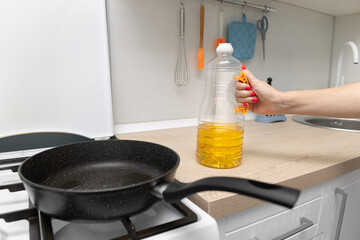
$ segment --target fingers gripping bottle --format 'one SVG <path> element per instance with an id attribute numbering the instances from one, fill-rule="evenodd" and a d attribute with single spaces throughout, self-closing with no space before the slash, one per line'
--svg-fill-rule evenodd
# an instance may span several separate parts
<path id="1" fill-rule="evenodd" d="M 230 43 L 221 43 L 217 49 L 217 57 L 213 58 L 207 65 L 206 72 L 206 84 L 205 95 L 202 101 L 198 118 L 197 146 L 196 151 L 196 158 L 199 163 L 206 166 L 216 168 L 232 168 L 240 165 L 242 157 L 243 137 L 244 127 L 244 115 L 247 111 L 240 111 L 237 105 L 235 97 L 235 82 L 239 80 L 241 69 L 241 62 L 232 56 L 233 49 Z"/>

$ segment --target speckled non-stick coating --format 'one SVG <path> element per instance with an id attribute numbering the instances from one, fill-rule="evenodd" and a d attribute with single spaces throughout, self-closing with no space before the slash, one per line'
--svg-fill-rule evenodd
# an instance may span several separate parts
<path id="1" fill-rule="evenodd" d="M 164 146 L 148 142 L 128 140 L 107 140 L 105 141 L 95 141 L 72 144 L 51 149 L 40 153 L 26 160 L 19 168 L 19 174 L 29 195 L 30 199 L 38 209 L 47 214 L 56 218 L 69 221 L 106 221 L 132 215 L 143 211 L 160 199 L 150 193 L 151 189 L 160 182 L 172 182 L 180 159 L 176 152 Z"/>

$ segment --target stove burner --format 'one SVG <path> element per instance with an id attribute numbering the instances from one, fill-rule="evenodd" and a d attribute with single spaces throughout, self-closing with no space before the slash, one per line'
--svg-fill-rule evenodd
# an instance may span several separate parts
<path id="1" fill-rule="evenodd" d="M 130 220 L 128 217 L 125 217 L 121 219 L 122 222 L 128 232 L 129 238 L 129 239 L 133 240 L 137 240 L 139 239 L 136 235 L 136 230 L 135 226 Z"/>
<path id="2" fill-rule="evenodd" d="M 127 235 L 112 238 L 111 240 L 137 240 L 142 239 L 187 225 L 196 222 L 198 219 L 196 214 L 184 204 L 180 202 L 170 205 L 174 208 L 183 216 L 182 218 L 165 223 L 140 230 L 136 230 L 135 225 L 128 216 L 121 219 L 120 220 L 127 232 Z M 30 227 L 30 240 L 54 240 L 55 238 L 51 217 L 37 210 L 29 200 L 29 208 L 21 210 L 0 214 L 0 219 L 4 219 L 7 222 L 12 222 L 22 220 L 28 220 Z M 0 185 L 0 189 L 7 189 L 11 192 L 15 192 L 24 190 L 24 187 L 22 183 L 14 183 L 16 184 Z M 14 166 L 0 168 L 0 170 L 11 170 L 16 173 L 18 165 Z M 21 162 L 18 158 L 13 163 L 17 163 Z M 7 164 L 12 162 L 8 160 Z M 25 158 L 21 160 L 27 159 Z"/>

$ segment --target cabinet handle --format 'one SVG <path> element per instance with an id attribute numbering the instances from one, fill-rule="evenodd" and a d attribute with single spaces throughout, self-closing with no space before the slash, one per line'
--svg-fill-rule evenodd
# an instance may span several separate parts
<path id="1" fill-rule="evenodd" d="M 304 217 L 301 217 L 300 220 L 300 226 L 288 232 L 277 237 L 272 239 L 273 240 L 283 240 L 296 234 L 312 226 L 313 226 L 314 223 L 310 220 Z M 254 240 L 261 240 L 256 237 L 255 237 L 251 239 Z"/>
<path id="2" fill-rule="evenodd" d="M 340 213 L 339 211 L 339 216 L 336 228 L 335 236 L 334 240 L 339 240 L 340 235 L 343 221 L 345 210 L 347 199 L 347 194 L 344 190 L 339 188 L 335 188 L 335 192 L 336 194 L 340 194 L 342 198 L 341 202 Z"/>

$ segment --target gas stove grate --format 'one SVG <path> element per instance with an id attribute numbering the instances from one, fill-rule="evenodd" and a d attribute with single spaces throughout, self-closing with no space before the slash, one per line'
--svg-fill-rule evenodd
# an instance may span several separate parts
<path id="1" fill-rule="evenodd" d="M 30 240 L 55 240 L 52 224 L 51 217 L 36 209 L 29 200 L 29 208 L 0 214 L 0 219 L 3 219 L 7 222 L 12 222 L 22 220 L 27 220 L 29 223 L 29 231 Z M 128 232 L 127 235 L 117 237 L 109 240 L 134 240 L 143 239 L 149 237 L 168 231 L 193 223 L 198 220 L 197 216 L 194 212 L 181 202 L 178 202 L 171 205 L 185 217 L 156 226 L 151 227 L 138 231 L 136 230 L 135 226 L 127 216 L 120 220 Z M 0 189 L 7 189 L 11 192 L 15 192 L 24 190 L 24 187 L 22 183 L 16 183 L 14 184 L 0 185 Z M 0 168 L 0 170 L 11 170 L 16 173 L 19 165 L 15 166 L 5 167 Z M 21 160 L 17 159 L 13 162 L 9 161 L 6 163 L 19 163 Z"/>

